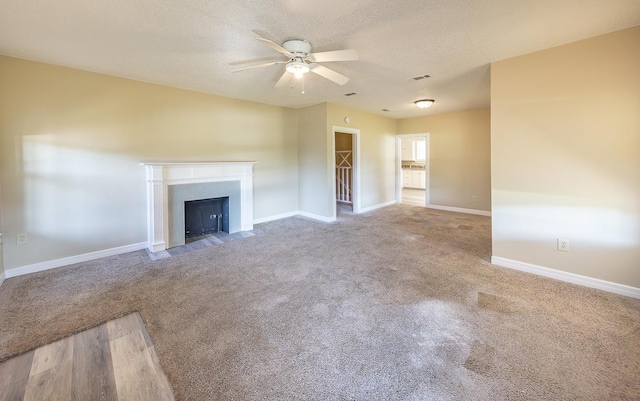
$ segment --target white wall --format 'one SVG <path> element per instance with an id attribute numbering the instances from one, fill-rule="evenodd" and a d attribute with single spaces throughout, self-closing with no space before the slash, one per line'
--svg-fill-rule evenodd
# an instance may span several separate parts
<path id="1" fill-rule="evenodd" d="M 491 66 L 491 123 L 493 246 L 493 257 L 540 266 L 638 288 L 640 284 L 640 78 L 640 26 L 495 63 Z M 556 249 L 557 238 L 570 239 L 570 252 L 561 252 Z"/>

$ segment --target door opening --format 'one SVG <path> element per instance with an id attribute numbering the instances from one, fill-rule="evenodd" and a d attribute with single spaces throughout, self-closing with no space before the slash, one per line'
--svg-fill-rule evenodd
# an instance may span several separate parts
<path id="1" fill-rule="evenodd" d="M 360 130 L 346 127 L 332 126 L 333 153 L 332 157 L 333 161 L 333 210 L 333 219 L 337 218 L 338 211 L 352 213 L 360 213 L 361 204 L 360 189 Z"/>
<path id="2" fill-rule="evenodd" d="M 429 134 L 413 134 L 409 135 L 399 135 L 397 141 L 397 165 L 396 188 L 396 199 L 398 203 L 408 204 L 418 206 L 425 206 L 429 205 Z"/>
<path id="3" fill-rule="evenodd" d="M 340 212 L 346 211 L 353 212 L 353 139 L 351 134 L 335 132 L 335 173 L 337 210 Z"/>

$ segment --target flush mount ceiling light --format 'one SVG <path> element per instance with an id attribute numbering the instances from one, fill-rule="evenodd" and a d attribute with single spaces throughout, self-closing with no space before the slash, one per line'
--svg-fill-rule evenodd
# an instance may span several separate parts
<path id="1" fill-rule="evenodd" d="M 300 59 L 296 59 L 296 60 L 290 62 L 286 64 L 286 71 L 292 73 L 297 77 L 299 77 L 306 73 L 310 71 L 310 69 L 307 63 L 306 63 Z"/>
<path id="2" fill-rule="evenodd" d="M 414 102 L 417 107 L 420 108 L 425 109 L 431 106 L 432 106 L 435 101 L 434 99 L 422 99 Z"/>

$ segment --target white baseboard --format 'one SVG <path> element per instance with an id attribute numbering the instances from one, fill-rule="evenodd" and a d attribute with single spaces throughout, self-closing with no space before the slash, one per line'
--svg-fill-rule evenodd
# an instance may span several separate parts
<path id="1" fill-rule="evenodd" d="M 147 242 L 142 242 L 134 244 L 113 248 L 87 253 L 63 258 L 37 263 L 23 266 L 6 270 L 5 272 L 6 278 L 9 278 L 23 275 L 47 270 L 78 263 L 84 262 L 101 258 L 139 250 L 146 249 L 148 244 Z"/>
<path id="2" fill-rule="evenodd" d="M 330 217 L 318 215 L 311 213 L 300 211 L 297 214 L 301 216 L 324 222 L 328 222 L 327 223 L 336 221 L 336 217 Z"/>
<path id="3" fill-rule="evenodd" d="M 491 216 L 491 212 L 489 211 L 480 210 L 463 208 L 454 207 L 431 204 L 428 204 L 426 207 L 428 208 L 447 211 L 462 213 L 477 215 L 486 216 Z"/>
<path id="4" fill-rule="evenodd" d="M 254 224 L 258 224 L 281 219 L 296 216 L 300 216 L 305 217 L 324 222 L 332 222 L 336 221 L 336 217 L 328 217 L 306 212 L 300 211 L 294 211 L 262 218 L 254 219 Z M 360 210 L 360 213 L 368 212 L 374 210 L 391 205 L 397 203 L 395 200 L 367 207 Z"/>
<path id="5" fill-rule="evenodd" d="M 633 287 L 590 277 L 562 271 L 541 266 L 508 259 L 500 257 L 492 256 L 491 263 L 496 265 L 543 276 L 567 282 L 601 290 L 638 299 L 640 299 L 640 288 Z"/>
<path id="6" fill-rule="evenodd" d="M 1 274 L 0 272 L 0 286 L 2 285 L 5 280 L 6 276 L 5 277 L 5 273 L 4 270 Z"/>
<path id="7" fill-rule="evenodd" d="M 295 211 L 294 212 L 290 212 L 271 216 L 266 217 L 257 219 L 254 219 L 254 224 L 258 224 L 267 222 L 281 219 L 295 216 L 299 214 L 301 212 Z"/>
<path id="8" fill-rule="evenodd" d="M 328 217 L 306 212 L 300 211 L 296 211 L 294 212 L 289 212 L 257 219 L 254 219 L 254 224 L 258 224 L 281 219 L 296 216 L 300 216 L 305 217 L 324 222 L 333 222 L 337 219 L 333 217 Z M 388 202 L 364 208 L 360 210 L 360 213 L 368 212 L 374 210 L 397 203 L 393 200 Z"/>
<path id="9" fill-rule="evenodd" d="M 360 209 L 360 213 L 368 212 L 371 211 L 388 206 L 397 203 L 396 200 L 392 200 L 387 202 L 371 206 L 363 208 Z"/>

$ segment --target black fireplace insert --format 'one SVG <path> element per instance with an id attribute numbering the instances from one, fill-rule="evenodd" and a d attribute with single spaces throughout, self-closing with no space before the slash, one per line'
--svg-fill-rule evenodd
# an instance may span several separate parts
<path id="1" fill-rule="evenodd" d="M 184 201 L 185 213 L 185 239 L 193 238 L 218 232 L 229 232 L 229 197 L 221 197 L 219 198 L 205 199 L 189 201 Z"/>

